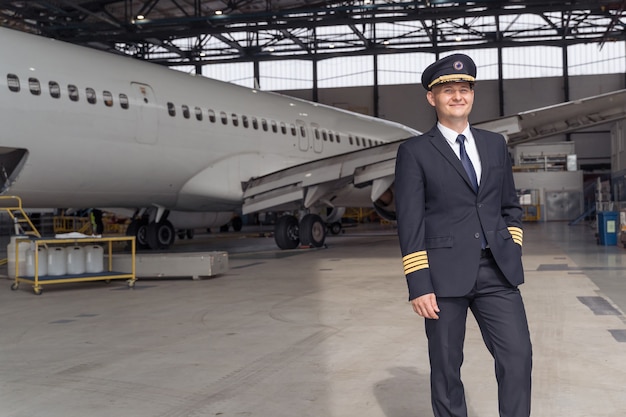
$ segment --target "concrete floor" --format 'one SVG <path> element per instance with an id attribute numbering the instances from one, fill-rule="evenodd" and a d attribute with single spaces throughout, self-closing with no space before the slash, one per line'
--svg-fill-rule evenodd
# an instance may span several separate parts
<path id="1" fill-rule="evenodd" d="M 386 226 L 376 230 L 348 229 L 345 235 L 329 237 L 327 249 L 274 251 L 272 238 L 203 236 L 177 244 L 177 250 L 229 250 L 230 272 L 207 280 L 173 279 L 140 279 L 132 290 L 124 282 L 47 285 L 42 296 L 35 296 L 24 283 L 17 292 L 9 290 L 11 280 L 1 280 L 0 299 L 0 417 L 118 417 L 242 417 L 431 417 L 427 353 L 422 320 L 412 312 L 407 297 L 395 230 Z M 525 225 L 524 261 L 527 283 L 521 287 L 529 318 L 534 348 L 533 417 L 623 417 L 626 410 L 626 249 L 596 245 L 592 228 L 555 223 Z M 463 372 L 470 417 L 498 417 L 493 366 L 473 318 L 469 319 Z"/>

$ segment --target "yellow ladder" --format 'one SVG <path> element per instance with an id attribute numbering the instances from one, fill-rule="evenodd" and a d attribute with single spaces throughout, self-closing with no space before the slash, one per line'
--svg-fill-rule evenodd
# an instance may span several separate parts
<path id="1" fill-rule="evenodd" d="M 28 216 L 23 209 L 21 198 L 17 196 L 0 196 L 0 210 L 3 210 L 7 212 L 13 221 L 15 235 L 27 235 L 41 238 L 41 235 Z"/>

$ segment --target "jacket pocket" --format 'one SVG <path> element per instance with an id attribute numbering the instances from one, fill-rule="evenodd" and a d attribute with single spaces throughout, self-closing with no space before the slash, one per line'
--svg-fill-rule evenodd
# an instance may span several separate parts
<path id="1" fill-rule="evenodd" d="M 510 233 L 508 229 L 500 229 L 498 232 L 501 237 L 506 240 L 507 239 L 512 239 L 512 235 Z"/>
<path id="2" fill-rule="evenodd" d="M 439 236 L 435 237 L 429 237 L 425 239 L 426 250 L 427 249 L 441 248 L 452 247 L 453 245 L 453 236 Z"/>

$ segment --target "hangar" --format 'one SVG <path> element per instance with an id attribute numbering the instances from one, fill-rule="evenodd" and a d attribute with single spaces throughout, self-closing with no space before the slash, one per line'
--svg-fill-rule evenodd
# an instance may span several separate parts
<path id="1" fill-rule="evenodd" d="M 2 367 L 1 415 L 181 416 L 238 415 L 275 416 L 381 416 L 430 415 L 427 355 L 422 324 L 407 307 L 395 228 L 386 224 L 331 238 L 323 249 L 276 252 L 258 235 L 184 242 L 182 250 L 230 250 L 231 271 L 212 280 L 140 279 L 135 287 L 62 284 L 40 297 L 21 291 L 0 291 L 0 306 L 6 325 L 0 336 Z M 623 2 L 498 2 L 364 2 L 96 1 L 1 1 L 0 24 L 8 27 L 164 65 L 196 74 L 226 73 L 237 82 L 315 101 L 390 119 L 424 131 L 435 119 L 422 102 L 424 92 L 417 83 L 422 68 L 437 56 L 460 50 L 486 61 L 476 114 L 477 122 L 623 89 L 625 68 Z M 535 350 L 534 415 L 619 415 L 625 409 L 623 352 L 626 335 L 623 247 L 606 241 L 619 236 L 620 224 L 595 224 L 584 217 L 571 226 L 566 222 L 586 213 L 585 183 L 592 184 L 590 204 L 598 211 L 619 211 L 623 194 L 623 122 L 612 122 L 523 144 L 513 154 L 530 206 L 540 206 L 539 212 L 529 211 L 525 227 L 524 266 L 527 282 L 523 287 Z M 469 320 L 464 371 L 470 416 L 496 416 L 496 390 L 491 363 L 474 322 Z M 575 188 L 558 181 L 571 171 L 579 174 Z M 346 85 L 334 85 L 336 78 L 353 80 Z M 409 62 L 406 78 L 398 67 Z M 527 48 L 520 58 L 511 48 Z M 603 65 L 598 74 L 586 69 Z"/>

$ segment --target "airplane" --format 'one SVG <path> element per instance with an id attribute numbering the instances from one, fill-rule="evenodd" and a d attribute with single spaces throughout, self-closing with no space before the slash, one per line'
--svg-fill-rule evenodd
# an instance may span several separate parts
<path id="1" fill-rule="evenodd" d="M 146 62 L 0 27 L 0 53 L 7 58 L 0 61 L 0 171 L 0 193 L 18 195 L 27 208 L 98 208 L 116 213 L 134 212 L 127 234 L 136 236 L 139 248 L 167 249 L 175 242 L 176 230 L 226 225 L 236 213 L 272 211 L 301 212 L 300 219 L 290 213 L 277 219 L 274 236 L 279 249 L 292 249 L 299 245 L 321 247 L 326 239 L 326 225 L 340 218 L 345 207 L 374 206 L 381 216 L 393 220 L 393 167 L 398 144 L 421 133 L 401 124 L 295 98 L 187 74 Z M 590 126 L 626 117 L 626 90 L 594 97 L 490 122 L 504 134 L 528 140 Z"/>

